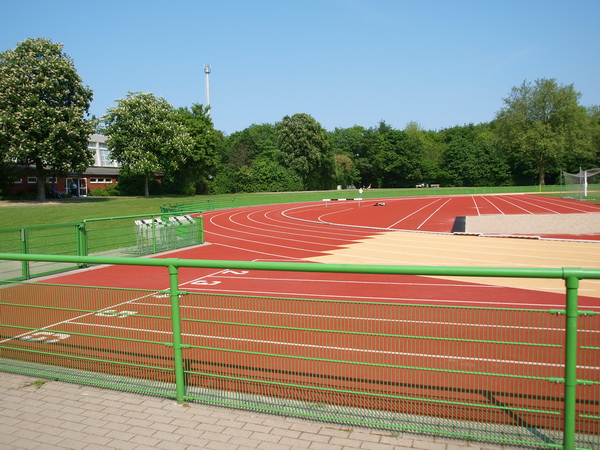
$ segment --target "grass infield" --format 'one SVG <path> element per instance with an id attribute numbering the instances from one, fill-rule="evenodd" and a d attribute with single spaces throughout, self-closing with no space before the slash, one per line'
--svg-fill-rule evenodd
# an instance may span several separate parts
<path id="1" fill-rule="evenodd" d="M 21 226 L 43 225 L 78 222 L 85 219 L 127 216 L 139 214 L 146 214 L 159 213 L 161 205 L 166 204 L 199 202 L 220 199 L 241 199 L 254 196 L 272 196 L 273 203 L 278 203 L 277 199 L 281 197 L 281 203 L 285 203 L 290 197 L 306 195 L 306 193 L 279 193 L 241 194 L 234 194 L 218 196 L 203 195 L 189 196 L 154 196 L 149 198 L 139 197 L 95 197 L 56 200 L 43 203 L 15 201 L 0 201 L 0 229 Z M 376 198 L 430 195 L 459 195 L 485 193 L 481 191 L 492 188 L 457 188 L 448 193 L 445 189 L 409 189 L 377 190 L 365 191 L 364 198 Z M 342 191 L 324 191 L 320 193 L 311 193 L 313 197 L 332 198 L 345 196 L 352 197 L 357 196 L 358 191 L 350 190 Z M 592 191 L 585 200 L 593 203 L 600 204 L 600 191 Z M 506 192 L 523 192 L 523 188 L 516 187 L 513 191 L 510 187 L 505 188 Z M 560 192 L 552 193 L 547 192 L 541 195 L 560 197 Z"/>

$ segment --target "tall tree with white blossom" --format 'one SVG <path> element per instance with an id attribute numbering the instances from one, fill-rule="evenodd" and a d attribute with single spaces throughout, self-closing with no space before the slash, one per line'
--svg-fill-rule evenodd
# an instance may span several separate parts
<path id="1" fill-rule="evenodd" d="M 126 173 L 144 176 L 144 196 L 149 197 L 149 180 L 154 179 L 158 171 L 168 178 L 193 157 L 193 150 L 194 142 L 179 118 L 176 110 L 164 98 L 158 98 L 150 93 L 130 93 L 126 98 L 118 100 L 116 107 L 110 108 L 103 119 L 106 125 L 105 132 L 112 159 L 119 162 Z"/>
<path id="2" fill-rule="evenodd" d="M 47 176 L 72 172 L 83 172 L 93 161 L 93 157 L 87 150 L 88 139 L 93 130 L 92 122 L 87 118 L 92 96 L 91 88 L 83 85 L 70 57 L 63 52 L 63 45 L 41 38 L 24 40 L 13 50 L 7 50 L 0 54 L 0 163 L 34 166 L 37 179 L 37 200 L 45 201 L 44 182 Z"/>

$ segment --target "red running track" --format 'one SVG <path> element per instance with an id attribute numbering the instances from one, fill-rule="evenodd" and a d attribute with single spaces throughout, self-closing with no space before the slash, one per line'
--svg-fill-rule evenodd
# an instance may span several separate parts
<path id="1" fill-rule="evenodd" d="M 301 262 L 306 258 L 321 256 L 333 250 L 392 229 L 405 228 L 409 223 L 413 229 L 448 233 L 456 216 L 483 213 L 523 214 L 527 211 L 532 214 L 562 214 L 600 211 L 600 206 L 562 199 L 555 199 L 526 195 L 502 196 L 416 198 L 383 200 L 393 208 L 365 207 L 366 199 L 361 206 L 351 202 L 325 206 L 322 202 L 302 204 L 262 206 L 216 211 L 204 215 L 206 245 L 173 253 L 167 256 L 192 259 Z M 283 297 L 335 299 L 348 299 L 441 305 L 540 308 L 564 308 L 564 295 L 471 283 L 432 279 L 428 277 L 260 272 L 256 271 L 233 276 L 225 271 L 210 269 L 182 269 L 180 274 L 181 288 L 194 292 Z M 108 267 L 54 278 L 52 282 L 68 284 L 140 288 L 161 290 L 169 287 L 166 269 L 143 267 Z M 580 305 L 600 311 L 599 299 L 582 297 Z M 332 220 L 345 226 L 330 226 Z M 379 230 L 365 227 L 384 228 Z"/>
<path id="2" fill-rule="evenodd" d="M 191 298 L 185 306 L 202 325 L 190 322 L 185 330 L 187 342 L 200 347 L 209 339 L 235 350 L 273 354 L 302 349 L 314 357 L 337 360 L 351 358 L 370 363 L 377 353 L 392 353 L 396 364 L 412 366 L 431 364 L 432 375 L 357 365 L 356 376 L 346 383 L 360 390 L 378 389 L 382 394 L 421 397 L 427 389 L 438 400 L 484 403 L 490 401 L 481 393 L 493 395 L 493 401 L 500 399 L 509 410 L 513 405 L 531 408 L 532 402 L 542 409 L 554 409 L 562 395 L 546 382 L 543 388 L 498 381 L 490 382 L 486 390 L 472 390 L 478 384 L 475 376 L 460 374 L 440 375 L 439 369 L 470 370 L 485 364 L 485 370 L 493 373 L 508 370 L 522 375 L 561 376 L 562 351 L 531 352 L 526 346 L 499 345 L 496 356 L 482 347 L 485 357 L 477 356 L 483 341 L 519 341 L 540 340 L 558 346 L 562 339 L 562 318 L 554 314 L 543 326 L 534 321 L 502 323 L 501 315 L 489 310 L 476 310 L 489 316 L 470 317 L 471 309 L 441 310 L 426 317 L 419 316 L 421 308 L 415 308 L 415 316 L 390 317 L 384 310 L 399 303 L 537 309 L 564 309 L 564 295 L 424 277 L 347 274 L 322 274 L 200 269 L 182 269 L 180 274 L 181 289 L 188 292 L 230 294 L 242 297 L 203 296 L 215 304 L 198 306 Z M 320 203 L 266 206 L 217 211 L 205 214 L 206 245 L 172 253 L 168 257 L 203 259 L 300 262 L 386 231 L 363 227 L 449 232 L 456 216 L 478 213 L 547 214 L 581 213 L 588 205 L 559 201 L 555 204 L 530 196 L 487 196 L 385 200 L 399 208 L 366 208 L 348 204 L 324 205 Z M 339 379 L 348 379 L 345 365 L 320 365 L 314 361 L 303 365 L 291 360 L 282 365 L 281 359 L 263 357 L 257 360 L 231 352 L 195 351 L 186 358 L 193 372 L 202 373 L 247 370 L 247 377 L 280 377 L 285 382 L 319 383 L 336 389 Z M 50 330 L 57 326 L 68 335 L 87 330 L 133 338 L 167 332 L 167 326 L 135 315 L 154 316 L 158 306 L 167 307 L 167 298 L 148 295 L 121 302 L 118 317 L 102 313 L 66 320 L 62 317 L 40 320 L 41 329 Z M 83 271 L 51 279 L 52 283 L 164 290 L 170 285 L 165 268 L 131 267 L 107 267 Z M 293 326 L 327 330 L 336 321 L 351 325 L 364 334 L 350 343 L 339 342 L 333 333 L 318 334 L 299 329 L 297 333 L 264 330 L 267 325 L 274 327 L 277 319 L 285 327 Z M 353 304 L 340 313 L 340 304 L 322 302 L 309 309 L 310 316 L 286 309 L 291 302 L 277 302 L 282 297 L 380 302 L 379 306 L 354 310 Z M 449 337 L 460 339 L 479 331 L 485 334 L 478 342 L 445 349 L 440 342 Z M 398 340 L 382 344 L 382 340 L 370 337 L 371 325 L 379 332 L 400 335 Z M 580 305 L 600 312 L 599 299 L 581 297 Z M 169 356 L 142 349 L 138 352 L 152 362 Z M 520 419 L 534 426 L 545 426 L 541 418 L 520 414 Z M 457 409 L 448 418 L 473 418 L 471 409 Z M 96 345 L 91 338 L 90 344 L 74 339 L 84 356 Z M 432 332 L 435 325 L 441 341 L 427 341 L 418 338 Z M 599 369 L 595 364 L 578 369 L 593 373 L 585 378 L 594 379 Z M 385 405 L 376 404 L 365 406 L 368 399 L 357 399 L 357 406 L 385 409 Z M 413 414 L 418 406 L 409 402 L 404 406 L 392 406 Z M 261 323 L 266 320 L 265 327 L 241 328 L 238 323 Z M 590 341 L 596 347 L 598 329 L 589 329 Z M 345 404 L 348 400 L 323 397 L 320 401 Z M 111 304 L 97 304 L 99 311 L 118 309 Z M 448 409 L 428 410 L 431 415 L 448 414 Z M 594 404 L 583 412 L 594 415 L 598 406 Z M 411 347 L 403 334 L 417 337 Z M 217 384 L 214 389 L 234 389 L 226 384 Z M 302 398 L 314 399 L 314 393 L 298 394 Z M 22 339 L 22 345 L 44 345 Z M 508 331 L 508 338 L 497 338 L 502 330 Z M 277 396 L 277 392 L 256 390 L 266 395 Z M 200 379 L 191 381 L 204 386 L 208 380 Z M 502 412 L 496 420 L 500 423 L 506 420 Z M 340 223 L 346 226 L 333 226 L 324 222 Z M 273 310 L 275 318 L 265 318 Z M 221 315 L 220 325 L 213 323 Z M 402 379 L 402 384 L 389 384 Z"/>
<path id="3" fill-rule="evenodd" d="M 559 198 L 544 197 L 532 195 L 487 195 L 489 196 L 423 197 L 337 202 L 329 202 L 324 209 L 322 205 L 313 205 L 291 208 L 285 212 L 288 217 L 300 220 L 306 220 L 339 225 L 347 225 L 378 228 L 388 230 L 409 230 L 450 233 L 452 230 L 456 216 L 471 216 L 540 214 L 549 215 L 600 213 L 600 205 Z M 600 229 L 595 235 L 578 235 L 576 239 L 600 240 Z M 385 207 L 372 207 L 377 203 L 385 203 Z M 573 236 L 548 236 L 544 237 L 558 237 L 573 238 Z"/>

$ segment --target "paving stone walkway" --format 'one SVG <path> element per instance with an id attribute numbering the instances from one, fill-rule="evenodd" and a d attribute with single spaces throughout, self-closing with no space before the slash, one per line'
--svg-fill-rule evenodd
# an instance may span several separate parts
<path id="1" fill-rule="evenodd" d="M 197 404 L 182 406 L 171 400 L 35 378 L 0 372 L 0 449 L 143 449 L 158 448 L 174 450 L 181 449 L 259 449 L 278 450 L 301 449 L 330 450 L 355 449 L 427 449 L 431 450 L 506 449 L 510 447 L 489 446 L 445 439 L 394 433 L 336 425 Z"/>

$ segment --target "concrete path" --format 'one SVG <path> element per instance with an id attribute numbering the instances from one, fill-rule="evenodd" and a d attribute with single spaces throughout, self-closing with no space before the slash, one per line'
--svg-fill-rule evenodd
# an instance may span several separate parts
<path id="1" fill-rule="evenodd" d="M 346 449 L 423 449 L 438 450 L 479 449 L 508 449 L 508 447 L 473 444 L 452 440 L 348 427 L 197 404 L 182 406 L 171 400 L 46 380 L 0 372 L 0 449 L 148 449 L 153 448 L 174 449 L 259 449 L 278 450 L 301 449 L 337 450 Z"/>

